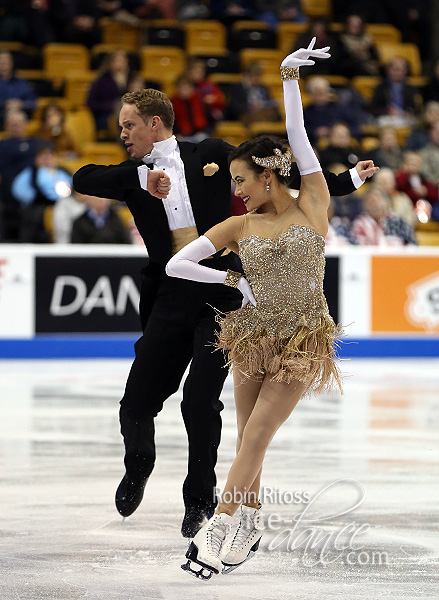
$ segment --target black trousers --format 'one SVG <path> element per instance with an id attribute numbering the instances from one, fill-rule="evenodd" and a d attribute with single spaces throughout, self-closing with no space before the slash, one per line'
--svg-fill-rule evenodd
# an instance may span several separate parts
<path id="1" fill-rule="evenodd" d="M 216 484 L 215 468 L 222 424 L 220 412 L 223 408 L 220 396 L 227 373 L 224 356 L 221 350 L 214 351 L 215 332 L 219 327 L 215 320 L 215 311 L 209 304 L 224 313 L 241 307 L 242 297 L 239 291 L 223 285 L 199 283 L 170 277 L 163 275 L 143 335 L 135 344 L 136 356 L 130 371 L 120 409 L 121 432 L 124 438 L 126 471 L 132 476 L 149 476 L 155 463 L 154 419 L 161 410 L 166 399 L 178 390 L 186 368 L 190 364 L 189 372 L 184 384 L 181 410 L 187 433 L 189 446 L 188 473 L 183 485 L 183 496 L 185 505 L 203 504 L 214 504 L 213 488 Z M 214 259 L 202 263 L 213 266 Z"/>

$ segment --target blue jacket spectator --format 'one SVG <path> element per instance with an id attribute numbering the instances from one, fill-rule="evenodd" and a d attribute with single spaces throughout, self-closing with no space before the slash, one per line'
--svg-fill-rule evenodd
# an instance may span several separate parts
<path id="1" fill-rule="evenodd" d="M 24 79 L 17 78 L 14 74 L 14 70 L 13 59 L 11 53 L 7 51 L 1 51 L 0 56 L 0 125 L 4 125 L 5 117 L 7 112 L 21 110 L 25 111 L 29 117 L 35 107 L 36 101 L 35 94 L 30 84 Z"/>

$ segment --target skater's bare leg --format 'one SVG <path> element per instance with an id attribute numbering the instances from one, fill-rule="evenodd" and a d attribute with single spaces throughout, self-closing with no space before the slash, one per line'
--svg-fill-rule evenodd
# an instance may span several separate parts
<path id="1" fill-rule="evenodd" d="M 221 501 L 217 508 L 216 513 L 224 512 L 233 515 L 241 503 L 240 496 L 258 485 L 264 457 L 267 449 L 274 435 L 280 426 L 290 415 L 306 388 L 301 382 L 295 381 L 290 383 L 270 381 L 272 375 L 268 374 L 264 378 L 255 404 L 249 416 L 242 432 L 239 450 L 230 470 Z M 250 406 L 250 399 L 247 404 L 244 400 L 242 405 Z"/>

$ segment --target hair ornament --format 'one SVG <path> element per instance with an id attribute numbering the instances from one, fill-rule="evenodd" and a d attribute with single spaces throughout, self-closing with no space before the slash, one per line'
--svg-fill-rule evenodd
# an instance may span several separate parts
<path id="1" fill-rule="evenodd" d="M 292 162 L 292 156 L 291 152 L 289 148 L 283 154 L 280 148 L 274 148 L 274 155 L 263 158 L 252 156 L 252 159 L 257 165 L 272 169 L 279 169 L 279 174 L 285 177 L 289 176 Z"/>

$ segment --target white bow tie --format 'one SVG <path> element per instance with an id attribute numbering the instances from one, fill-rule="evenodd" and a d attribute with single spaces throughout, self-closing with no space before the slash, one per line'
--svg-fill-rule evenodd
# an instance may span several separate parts
<path id="1" fill-rule="evenodd" d="M 152 163 L 156 162 L 158 159 L 163 157 L 163 155 L 161 151 L 154 147 L 151 153 L 144 156 L 142 160 L 145 164 Z"/>

